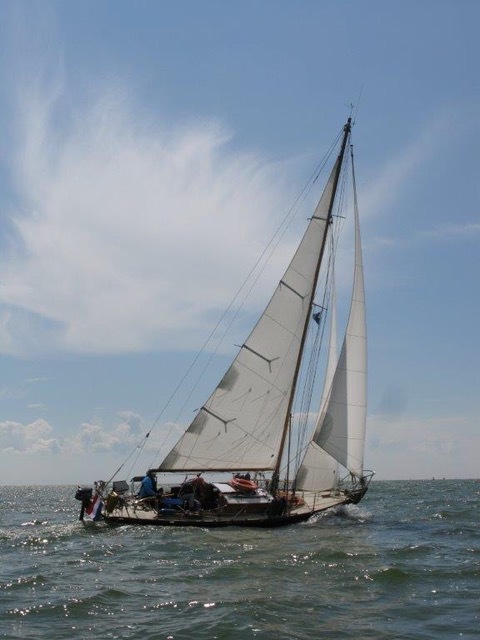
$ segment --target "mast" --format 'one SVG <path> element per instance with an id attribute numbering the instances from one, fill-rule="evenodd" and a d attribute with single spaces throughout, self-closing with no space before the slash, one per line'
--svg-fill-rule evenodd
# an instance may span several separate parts
<path id="1" fill-rule="evenodd" d="M 295 396 L 298 380 L 310 319 L 310 313 L 307 313 L 301 340 L 299 353 L 293 379 L 285 421 L 275 467 L 273 472 L 270 490 L 276 492 L 279 480 L 280 469 L 287 433 L 289 429 L 289 422 Z M 314 282 L 313 283 L 311 305 L 313 302 L 313 296 L 316 289 L 319 274 L 324 254 L 328 230 L 332 220 L 332 213 L 347 143 L 351 130 L 351 117 L 349 117 L 343 129 L 343 136 L 340 151 L 337 160 L 337 164 L 334 179 L 331 198 L 328 209 L 327 220 L 315 272 Z"/>

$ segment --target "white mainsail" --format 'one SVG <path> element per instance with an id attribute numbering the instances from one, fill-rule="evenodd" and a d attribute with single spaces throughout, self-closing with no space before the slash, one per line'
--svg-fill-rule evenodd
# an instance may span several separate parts
<path id="1" fill-rule="evenodd" d="M 362 253 L 357 202 L 356 198 L 355 177 L 353 173 L 355 205 L 355 257 L 354 280 L 351 307 L 344 340 L 338 364 L 334 376 L 328 401 L 323 409 L 313 437 L 313 442 L 332 456 L 352 474 L 359 478 L 363 477 L 363 464 L 366 418 L 367 390 L 367 348 L 365 302 Z"/>
<path id="2" fill-rule="evenodd" d="M 336 162 L 323 193 L 298 249 L 261 317 L 218 386 L 180 439 L 159 467 L 160 471 L 177 471 L 210 470 L 225 471 L 242 469 L 257 470 L 274 470 L 279 452 L 302 343 L 302 336 L 311 308 L 321 255 L 324 247 L 335 182 L 338 177 L 339 158 Z"/>

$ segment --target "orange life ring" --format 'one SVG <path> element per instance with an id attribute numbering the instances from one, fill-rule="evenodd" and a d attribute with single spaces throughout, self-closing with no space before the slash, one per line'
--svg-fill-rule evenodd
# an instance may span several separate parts
<path id="1" fill-rule="evenodd" d="M 279 492 L 279 496 L 282 497 L 286 498 L 291 505 L 298 506 L 305 504 L 303 497 L 296 495 L 291 492 L 287 492 L 283 491 L 284 492 Z"/>
<path id="2" fill-rule="evenodd" d="M 230 483 L 233 488 L 237 488 L 246 491 L 255 491 L 259 486 L 253 481 L 241 478 L 237 478 L 233 477 Z"/>

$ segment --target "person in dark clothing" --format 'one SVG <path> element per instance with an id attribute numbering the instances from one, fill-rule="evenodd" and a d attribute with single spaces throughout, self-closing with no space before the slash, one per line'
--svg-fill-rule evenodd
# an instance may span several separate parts
<path id="1" fill-rule="evenodd" d="M 151 500 L 147 501 L 154 504 L 158 494 L 157 490 L 156 479 L 155 475 L 150 470 L 144 478 L 143 478 L 138 496 L 141 499 L 149 498 Z"/>

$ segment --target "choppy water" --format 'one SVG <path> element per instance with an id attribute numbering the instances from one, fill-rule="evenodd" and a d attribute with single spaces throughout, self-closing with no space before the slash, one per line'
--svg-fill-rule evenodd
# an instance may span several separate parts
<path id="1" fill-rule="evenodd" d="M 480 481 L 373 482 L 364 503 L 322 515 L 316 522 L 275 530 L 214 530 L 119 527 L 78 522 L 79 503 L 74 501 L 74 487 L 0 487 L 0 638 L 15 638 L 112 638 L 154 640 L 272 639 L 439 640 L 480 639 Z"/>

